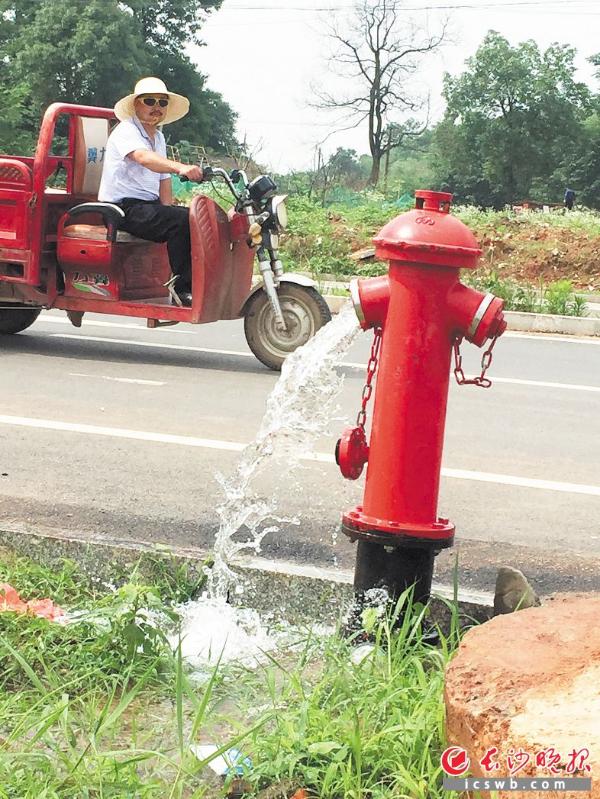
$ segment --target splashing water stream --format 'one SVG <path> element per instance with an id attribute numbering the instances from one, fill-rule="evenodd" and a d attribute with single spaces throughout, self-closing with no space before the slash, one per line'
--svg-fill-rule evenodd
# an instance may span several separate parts
<path id="1" fill-rule="evenodd" d="M 247 610 L 238 615 L 226 603 L 229 592 L 239 585 L 239 577 L 230 566 L 232 559 L 242 550 L 258 551 L 264 536 L 278 530 L 282 523 L 300 523 L 295 519 L 283 518 L 276 515 L 276 503 L 273 497 L 260 497 L 251 490 L 253 482 L 275 458 L 285 463 L 285 474 L 289 475 L 301 458 L 311 452 L 317 439 L 329 432 L 329 425 L 337 407 L 336 402 L 343 384 L 343 376 L 336 368 L 360 330 L 353 307 L 349 302 L 334 319 L 322 328 L 309 342 L 286 359 L 280 377 L 267 400 L 265 413 L 255 440 L 245 447 L 233 475 L 227 479 L 217 474 L 224 493 L 224 501 L 216 508 L 220 522 L 214 545 L 214 565 L 207 572 L 207 593 L 200 602 L 192 603 L 185 608 L 183 615 L 184 648 L 191 660 L 197 663 L 203 651 L 228 650 L 252 649 L 252 640 L 256 641 L 255 650 L 269 648 L 257 614 Z M 233 535 L 244 527 L 251 535 L 244 541 L 233 541 Z M 228 642 L 237 641 L 237 646 L 227 647 Z M 210 625 L 210 607 L 215 621 Z M 248 634 L 240 637 L 240 627 Z M 216 637 L 211 643 L 211 628 Z M 199 634 L 203 641 L 199 651 Z"/>
<path id="2" fill-rule="evenodd" d="M 330 420 L 337 409 L 336 402 L 343 384 L 343 376 L 336 369 L 342 356 L 349 348 L 359 329 L 353 307 L 348 303 L 333 321 L 322 328 L 309 342 L 286 359 L 279 379 L 267 400 L 265 413 L 255 440 L 244 449 L 233 476 L 227 480 L 219 479 L 225 495 L 223 503 L 217 509 L 220 521 L 214 547 L 215 562 L 210 574 L 209 595 L 213 597 L 225 597 L 237 579 L 228 564 L 239 551 L 246 549 L 258 550 L 263 539 L 267 534 L 277 531 L 281 523 L 297 521 L 292 519 L 283 519 L 275 515 L 275 502 L 270 498 L 261 498 L 252 493 L 252 483 L 272 458 L 284 461 L 288 474 L 304 455 L 311 453 L 315 440 L 329 432 Z M 247 527 L 252 536 L 244 542 L 233 541 L 232 536 L 243 526 Z M 268 521 L 275 523 L 261 529 L 261 525 Z"/>

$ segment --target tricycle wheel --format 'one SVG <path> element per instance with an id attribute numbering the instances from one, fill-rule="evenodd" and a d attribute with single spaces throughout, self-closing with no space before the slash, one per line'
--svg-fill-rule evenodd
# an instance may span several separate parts
<path id="1" fill-rule="evenodd" d="M 254 355 L 264 364 L 273 370 L 280 370 L 286 357 L 309 340 L 324 325 L 331 320 L 331 314 L 325 300 L 314 288 L 290 283 L 282 283 L 278 290 L 279 300 L 287 327 L 286 331 L 279 330 L 275 323 L 275 317 L 265 290 L 257 291 L 251 298 L 246 309 L 244 326 L 247 342 Z"/>
<path id="2" fill-rule="evenodd" d="M 15 304 L 14 308 L 5 306 L 0 309 L 0 334 L 13 334 L 18 333 L 26 329 L 32 325 L 38 317 L 42 308 L 26 306 Z"/>

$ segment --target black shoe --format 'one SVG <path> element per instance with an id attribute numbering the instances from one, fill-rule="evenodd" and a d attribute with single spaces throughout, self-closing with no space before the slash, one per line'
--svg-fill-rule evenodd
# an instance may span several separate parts
<path id="1" fill-rule="evenodd" d="M 184 307 L 190 307 L 192 304 L 192 294 L 189 292 L 177 292 L 177 296 L 178 296 L 181 302 Z"/>

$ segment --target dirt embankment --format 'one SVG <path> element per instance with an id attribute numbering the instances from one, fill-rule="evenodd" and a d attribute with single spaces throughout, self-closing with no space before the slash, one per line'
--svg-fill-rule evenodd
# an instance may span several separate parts
<path id="1" fill-rule="evenodd" d="M 563 279 L 569 279 L 575 288 L 588 291 L 600 291 L 600 235 L 593 229 L 544 226 L 537 224 L 516 223 L 509 226 L 508 230 L 499 232 L 488 228 L 478 236 L 484 251 L 481 264 L 497 271 L 501 277 L 524 283 L 549 283 Z"/>
<path id="2" fill-rule="evenodd" d="M 541 283 L 545 286 L 559 280 L 569 280 L 577 290 L 600 292 L 600 214 L 589 211 L 577 211 L 567 214 L 561 210 L 550 213 L 531 211 L 521 213 L 484 211 L 469 207 L 458 207 L 452 212 L 473 231 L 483 250 L 480 269 L 496 272 L 497 278 L 535 286 Z M 385 273 L 387 266 L 369 257 L 373 238 L 382 227 L 402 211 L 376 202 L 353 208 L 337 206 L 324 209 L 296 198 L 290 201 L 290 228 L 282 240 L 282 250 L 290 269 L 330 275 L 342 279 L 355 274 L 365 276 Z"/>

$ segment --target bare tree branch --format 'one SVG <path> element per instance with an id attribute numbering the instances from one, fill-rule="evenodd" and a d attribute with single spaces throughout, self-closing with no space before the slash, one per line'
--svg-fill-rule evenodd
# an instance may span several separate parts
<path id="1" fill-rule="evenodd" d="M 381 159 L 391 149 L 400 146 L 405 136 L 414 136 L 414 120 L 401 121 L 404 114 L 419 111 L 424 105 L 423 99 L 416 96 L 410 79 L 418 71 L 421 59 L 438 49 L 446 39 L 448 20 L 444 21 L 436 33 L 430 34 L 418 28 L 406 14 L 405 0 L 358 0 L 354 15 L 354 23 L 349 32 L 342 32 L 334 22 L 328 34 L 337 49 L 332 58 L 333 64 L 339 67 L 338 73 L 354 81 L 353 95 L 339 97 L 320 91 L 314 91 L 317 97 L 316 108 L 343 109 L 349 114 L 353 112 L 360 115 L 360 122 L 353 121 L 352 128 L 367 118 L 369 147 L 373 162 L 370 183 L 375 186 L 379 178 Z"/>

